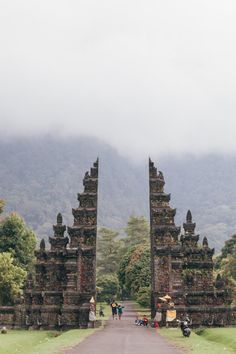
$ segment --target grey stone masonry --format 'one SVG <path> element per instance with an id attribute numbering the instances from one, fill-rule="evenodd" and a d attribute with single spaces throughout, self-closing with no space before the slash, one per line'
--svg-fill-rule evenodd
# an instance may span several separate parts
<path id="1" fill-rule="evenodd" d="M 153 162 L 149 160 L 150 213 L 151 265 L 152 280 L 151 289 L 151 303 L 152 315 L 154 318 L 157 308 L 162 308 L 163 314 L 163 325 L 165 320 L 165 313 L 168 308 L 168 304 L 163 303 L 161 299 L 166 295 L 170 296 L 177 312 L 177 317 L 182 318 L 187 314 L 191 317 L 194 326 L 206 325 L 207 326 L 220 326 L 232 324 L 236 324 L 236 308 L 231 306 L 232 300 L 232 293 L 225 279 L 222 279 L 219 274 L 214 280 L 213 271 L 213 258 L 214 250 L 209 247 L 207 238 L 204 237 L 202 245 L 199 245 L 199 235 L 195 235 L 195 228 L 196 224 L 192 222 L 192 215 L 190 210 L 187 212 L 186 221 L 183 225 L 184 232 L 181 235 L 181 228 L 175 225 L 174 219 L 176 210 L 170 207 L 170 194 L 164 193 L 164 187 L 165 183 L 163 173 L 157 170 Z"/>

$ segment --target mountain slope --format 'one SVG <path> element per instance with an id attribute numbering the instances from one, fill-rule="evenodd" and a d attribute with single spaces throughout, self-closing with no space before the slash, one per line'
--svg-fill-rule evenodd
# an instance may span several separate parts
<path id="1" fill-rule="evenodd" d="M 148 216 L 148 177 L 147 162 L 136 166 L 129 160 L 121 156 L 110 146 L 98 140 L 87 137 L 65 139 L 53 138 L 48 136 L 31 139 L 17 139 L 0 142 L 1 155 L 0 160 L 0 197 L 6 200 L 7 204 L 6 211 L 18 211 L 36 232 L 40 238 L 45 237 L 52 233 L 51 227 L 58 212 L 62 212 L 66 225 L 72 224 L 71 208 L 77 206 L 77 193 L 82 191 L 82 180 L 85 172 L 99 155 L 100 160 L 99 191 L 99 226 L 106 226 L 119 229 L 125 226 L 128 218 L 131 214 Z M 161 156 L 152 158 L 163 172 L 166 180 L 166 191 L 172 194 L 171 205 L 177 208 L 176 224 L 180 225 L 184 220 L 187 210 L 191 209 L 201 236 L 208 236 L 211 246 L 218 250 L 222 247 L 224 240 L 236 231 L 236 156 L 228 156 L 212 155 L 199 157 L 185 156 L 180 157 L 172 156 L 167 157 Z"/>

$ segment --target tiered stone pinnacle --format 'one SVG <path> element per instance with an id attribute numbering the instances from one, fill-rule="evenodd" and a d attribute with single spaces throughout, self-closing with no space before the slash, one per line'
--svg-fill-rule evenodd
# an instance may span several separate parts
<path id="1" fill-rule="evenodd" d="M 185 233 L 181 235 L 180 240 L 182 244 L 183 260 L 184 260 L 183 267 L 183 286 L 185 290 L 187 304 L 195 303 L 196 304 L 206 303 L 206 297 L 202 296 L 205 295 L 207 291 L 212 291 L 213 289 L 214 278 L 213 277 L 213 261 L 212 257 L 214 253 L 214 249 L 210 249 L 208 246 L 208 242 L 206 237 L 204 237 L 202 247 L 198 246 L 199 236 L 194 233 L 196 224 L 192 222 L 192 215 L 190 210 L 189 210 L 186 217 L 186 221 L 183 225 Z"/>
<path id="2" fill-rule="evenodd" d="M 63 223 L 62 214 L 57 214 L 57 223 L 53 225 L 54 235 L 49 237 L 50 250 L 46 250 L 46 245 L 44 240 L 41 241 L 39 250 L 35 252 L 36 257 L 35 276 L 35 282 L 28 281 L 28 286 L 25 292 L 25 314 L 26 318 L 25 323 L 26 327 L 41 328 L 66 328 L 87 327 L 89 320 L 89 311 L 90 305 L 89 300 L 95 295 L 96 285 L 96 247 L 97 225 L 97 201 L 98 179 L 98 159 L 93 165 L 90 172 L 86 172 L 83 182 L 84 186 L 84 193 L 78 194 L 79 206 L 77 209 L 72 209 L 74 220 L 73 226 L 67 228 L 70 238 L 64 235 L 66 227 Z"/>
<path id="3" fill-rule="evenodd" d="M 182 242 L 182 246 L 189 246 L 196 247 L 199 240 L 199 235 L 195 235 L 194 230 L 195 232 L 196 223 L 193 223 L 192 220 L 192 215 L 190 210 L 188 210 L 186 217 L 186 221 L 183 225 L 184 231 L 185 231 L 184 235 L 181 235 L 180 241 Z"/>
<path id="4" fill-rule="evenodd" d="M 153 163 L 149 158 L 149 176 L 150 198 L 150 222 L 151 228 L 150 232 L 151 242 L 151 254 L 152 290 L 152 298 L 151 303 L 152 311 L 152 315 L 154 315 L 158 301 L 158 298 L 168 293 L 172 293 L 174 288 L 181 286 L 181 276 L 180 271 L 181 265 L 177 257 L 179 253 L 178 246 L 178 236 L 180 232 L 180 227 L 175 226 L 174 218 L 176 213 L 176 209 L 171 208 L 169 204 L 170 200 L 170 194 L 166 194 L 164 191 L 164 187 L 165 183 L 163 174 L 160 170 L 159 173 Z M 178 270 L 175 275 L 175 281 L 173 284 L 173 276 L 172 267 Z M 176 255 L 175 259 L 172 258 L 173 251 Z M 176 264 L 172 264 L 174 260 Z"/>
<path id="5" fill-rule="evenodd" d="M 164 193 L 164 188 L 165 182 L 162 172 L 158 172 L 152 161 L 149 159 L 150 198 L 151 250 L 152 292 L 151 307 L 153 316 L 155 315 L 156 309 L 161 300 L 160 298 L 167 294 L 170 296 L 175 305 L 178 317 L 182 316 L 188 312 L 192 319 L 195 326 L 202 325 L 216 325 L 231 324 L 235 323 L 235 317 L 236 311 L 230 307 L 232 300 L 231 291 L 224 287 L 227 283 L 218 275 L 216 281 L 214 281 L 213 272 L 213 259 L 214 249 L 209 249 L 207 237 L 203 238 L 202 246 L 198 246 L 199 236 L 195 234 L 195 229 L 196 225 L 192 220 L 192 215 L 189 209 L 186 216 L 186 221 L 183 225 L 184 232 L 179 240 L 180 228 L 175 226 L 174 219 L 176 210 L 169 207 L 170 195 Z"/>
<path id="6" fill-rule="evenodd" d="M 170 194 L 166 194 L 164 191 L 165 180 L 162 172 L 160 170 L 158 173 L 156 168 L 151 160 L 149 160 L 149 176 L 150 198 L 150 208 L 151 230 L 153 234 L 151 238 L 155 240 L 155 245 L 160 245 L 177 244 L 178 240 L 178 236 L 180 232 L 180 227 L 176 227 L 174 219 L 176 213 L 176 209 L 171 208 L 169 204 L 170 200 Z"/>
<path id="7" fill-rule="evenodd" d="M 96 290 L 96 249 L 97 227 L 97 202 L 98 180 L 98 159 L 89 172 L 86 172 L 83 180 L 84 192 L 78 195 L 79 207 L 76 209 L 71 209 L 74 217 L 74 223 L 72 227 L 68 227 L 68 233 L 70 237 L 70 245 L 71 251 L 75 248 L 80 250 L 80 254 L 77 271 L 80 275 L 79 283 L 77 284 L 79 292 L 95 296 Z"/>
<path id="8" fill-rule="evenodd" d="M 79 207 L 71 210 L 74 217 L 74 223 L 72 227 L 68 227 L 68 232 L 70 236 L 70 248 L 78 247 L 79 244 L 83 245 L 83 247 L 96 247 L 96 239 L 97 217 L 97 201 L 98 179 L 98 159 L 91 168 L 90 175 L 87 171 L 83 180 L 84 189 L 84 193 L 78 194 Z"/>
<path id="9" fill-rule="evenodd" d="M 49 241 L 51 245 L 51 250 L 61 250 L 65 249 L 69 241 L 69 239 L 68 237 L 64 237 L 64 234 L 66 230 L 66 226 L 64 225 L 63 224 L 63 219 L 61 214 L 59 213 L 57 216 L 57 224 L 55 225 L 53 225 L 54 235 L 53 237 L 49 237 Z"/>

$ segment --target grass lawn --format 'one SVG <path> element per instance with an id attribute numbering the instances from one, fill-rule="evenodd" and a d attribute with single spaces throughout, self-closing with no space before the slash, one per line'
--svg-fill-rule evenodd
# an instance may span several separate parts
<path id="1" fill-rule="evenodd" d="M 196 333 L 192 331 L 190 338 L 184 338 L 180 329 L 178 328 L 162 328 L 158 330 L 160 334 L 175 342 L 179 347 L 186 349 L 187 352 L 193 354 L 201 354 L 205 353 L 210 354 L 227 354 L 236 353 L 236 328 L 212 328 L 196 331 Z"/>
<path id="2" fill-rule="evenodd" d="M 0 354 L 11 354 L 15 353 L 22 354 L 42 354 L 49 353 L 51 354 L 60 353 L 62 349 L 69 348 L 74 346 L 78 344 L 82 341 L 87 337 L 92 334 L 99 329 L 95 328 L 96 329 L 76 329 L 63 332 L 51 331 L 37 331 L 15 330 L 9 330 L 7 334 L 0 334 Z M 110 317 L 110 305 L 102 304 L 105 317 L 101 318 L 104 322 Z M 97 306 L 97 310 L 99 310 L 100 303 Z M 100 320 L 99 316 L 96 317 Z"/>
<path id="3" fill-rule="evenodd" d="M 209 328 L 198 330 L 192 331 L 190 338 L 184 338 L 180 329 L 181 328 L 158 328 L 158 333 L 164 336 L 168 339 L 172 341 L 181 348 L 185 349 L 186 353 L 197 354 L 227 354 L 236 353 L 236 327 L 230 327 L 226 328 Z M 150 309 L 141 306 L 137 303 L 135 303 L 135 308 L 140 318 L 145 314 L 150 315 Z"/>
<path id="4" fill-rule="evenodd" d="M 57 353 L 63 348 L 70 347 L 79 343 L 88 336 L 92 334 L 96 329 L 88 329 L 84 330 L 80 329 L 76 329 L 65 332 L 60 333 L 55 331 L 36 331 L 14 330 L 9 330 L 7 334 L 0 334 L 0 353 L 3 354 L 14 354 L 12 353 L 29 354 Z"/>

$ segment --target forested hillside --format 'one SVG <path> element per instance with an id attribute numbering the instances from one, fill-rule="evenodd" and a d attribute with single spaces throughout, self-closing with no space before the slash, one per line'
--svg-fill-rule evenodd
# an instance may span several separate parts
<path id="1" fill-rule="evenodd" d="M 18 211 L 35 231 L 39 238 L 52 234 L 51 226 L 55 221 L 57 212 L 62 212 L 66 225 L 72 224 L 71 208 L 77 206 L 77 193 L 82 191 L 82 178 L 98 155 L 100 159 L 99 194 L 99 225 L 117 229 L 121 229 L 125 226 L 130 215 L 144 215 L 148 218 L 148 160 L 138 165 L 120 155 L 110 146 L 98 140 L 90 138 L 72 138 L 68 139 L 54 138 L 48 136 L 39 138 L 6 140 L 0 143 L 1 154 L 0 159 L 0 198 L 5 199 L 7 204 L 5 211 Z M 236 232 L 236 156 L 211 155 L 198 157 L 188 156 L 158 156 L 158 152 L 152 158 L 163 172 L 166 180 L 166 191 L 172 194 L 172 206 L 177 208 L 176 224 L 182 224 L 189 207 L 197 224 L 197 230 L 203 236 L 208 236 L 211 246 L 219 250 L 226 239 Z"/>

